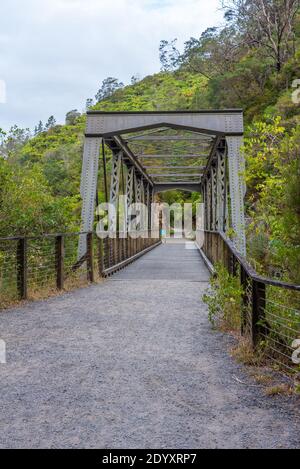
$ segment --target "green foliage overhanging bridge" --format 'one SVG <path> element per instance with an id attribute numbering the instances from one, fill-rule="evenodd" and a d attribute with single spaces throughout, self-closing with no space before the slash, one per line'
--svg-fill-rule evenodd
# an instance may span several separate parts
<path id="1" fill-rule="evenodd" d="M 63 233 L 33 237 L 0 238 L 0 298 L 3 305 L 8 297 L 24 300 L 39 297 L 40 291 L 69 289 L 84 284 L 84 280 L 93 283 L 101 279 L 106 279 L 85 292 L 77 291 L 60 300 L 69 315 L 74 307 L 75 315 L 68 326 L 60 315 L 58 328 L 66 331 L 57 343 L 67 343 L 68 329 L 73 327 L 79 316 L 87 315 L 87 321 L 99 321 L 105 311 L 112 311 L 112 317 L 105 316 L 111 330 L 115 330 L 114 315 L 122 311 L 130 323 L 143 314 L 143 321 L 137 334 L 147 344 L 152 331 L 172 322 L 173 313 L 180 310 L 183 317 L 187 314 L 192 322 L 207 309 L 200 297 L 216 267 L 222 265 L 230 275 L 237 279 L 242 292 L 240 314 L 241 333 L 249 340 L 254 350 L 264 342 L 266 356 L 281 368 L 292 374 L 300 368 L 292 360 L 295 342 L 299 339 L 300 311 L 294 307 L 293 298 L 300 295 L 300 287 L 258 275 L 247 261 L 244 202 L 246 188 L 244 180 L 245 164 L 243 152 L 243 114 L 241 110 L 178 112 L 88 112 L 81 177 L 82 224 L 80 233 Z M 171 190 L 181 190 L 202 194 L 204 210 L 203 244 L 195 243 L 197 250 L 191 249 L 192 243 L 162 244 L 161 232 L 152 229 L 153 218 L 152 209 L 156 194 Z M 114 235 L 101 240 L 94 231 L 98 202 L 98 182 L 99 170 L 103 174 L 105 202 L 113 206 L 118 217 L 119 194 L 126 195 L 125 224 L 109 216 L 107 229 Z M 148 209 L 146 232 L 127 233 L 131 219 L 130 206 L 134 203 L 144 203 Z M 55 299 L 49 302 L 35 303 L 33 307 L 33 318 L 35 313 L 56 306 Z M 174 352 L 180 362 L 181 358 L 180 339 L 177 330 L 172 332 L 180 347 Z M 121 341 L 129 339 L 130 329 L 122 325 Z M 89 335 L 84 322 L 80 320 L 82 333 Z M 127 366 L 129 358 L 122 355 L 120 363 Z M 160 361 L 166 352 L 158 345 Z M 147 319 L 151 317 L 151 330 L 147 328 Z M 190 329 L 187 324 L 184 328 L 186 335 Z M 144 361 L 150 367 L 148 354 Z M 199 300 L 195 302 L 199 290 Z"/>

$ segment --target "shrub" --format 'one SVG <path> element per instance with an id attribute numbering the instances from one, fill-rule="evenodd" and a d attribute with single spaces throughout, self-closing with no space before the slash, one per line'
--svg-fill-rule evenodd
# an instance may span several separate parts
<path id="1" fill-rule="evenodd" d="M 240 328 L 241 320 L 241 312 L 242 296 L 243 292 L 238 277 L 230 275 L 225 267 L 220 264 L 216 264 L 216 275 L 211 280 L 210 288 L 203 298 L 204 302 L 208 305 L 209 311 L 209 319 L 212 324 L 227 330 L 236 330 Z"/>

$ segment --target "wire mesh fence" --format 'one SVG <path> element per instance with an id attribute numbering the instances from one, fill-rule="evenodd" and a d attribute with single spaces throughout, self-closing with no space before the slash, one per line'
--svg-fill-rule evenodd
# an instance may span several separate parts
<path id="1" fill-rule="evenodd" d="M 300 292 L 292 291 L 278 287 L 267 286 L 265 307 L 262 313 L 262 321 L 260 333 L 266 356 L 279 365 L 290 371 L 295 370 L 295 365 L 290 361 L 295 351 L 294 345 L 296 340 L 300 339 Z"/>
<path id="2" fill-rule="evenodd" d="M 63 267 L 63 272 L 59 274 L 62 278 L 63 284 L 63 289 L 71 289 L 75 287 L 84 286 L 89 280 L 87 258 L 83 259 L 78 259 L 78 247 L 79 235 L 71 235 L 64 236 L 63 243 L 63 254 L 64 258 Z M 59 251 L 57 254 L 56 262 L 57 268 L 59 265 Z M 99 254 L 94 247 L 95 251 L 95 257 Z M 88 236 L 87 233 L 83 235 Z M 59 278 L 58 281 L 59 284 Z"/>
<path id="3" fill-rule="evenodd" d="M 292 373 L 300 371 L 299 360 L 295 359 L 296 347 L 300 348 L 300 286 L 277 281 L 259 276 L 255 271 L 235 249 L 232 243 L 222 233 L 206 231 L 203 249 L 204 254 L 213 265 L 220 263 L 226 267 L 230 274 L 239 278 L 243 293 L 241 301 L 241 329 L 242 335 L 249 338 L 254 348 L 259 348 L 263 353 L 265 357 L 278 367 Z"/>
<path id="4" fill-rule="evenodd" d="M 40 290 L 49 289 L 49 291 L 54 290 L 56 286 L 56 264 L 55 259 L 56 253 L 55 238 L 46 237 L 48 238 L 38 238 L 28 239 L 26 244 L 27 270 L 26 274 L 27 280 L 27 290 L 31 297 L 37 297 Z"/>
<path id="5" fill-rule="evenodd" d="M 90 282 L 98 281 L 122 268 L 150 249 L 157 245 L 160 241 L 157 237 L 153 237 L 151 232 L 139 232 L 136 239 L 118 232 L 114 238 L 99 239 L 94 233 L 70 233 L 32 237 L 0 238 L 0 310 L 20 300 L 43 298 L 62 290 L 67 290 L 85 285 Z M 86 237 L 87 253 L 80 260 L 78 257 L 78 248 L 79 240 L 82 236 Z"/>

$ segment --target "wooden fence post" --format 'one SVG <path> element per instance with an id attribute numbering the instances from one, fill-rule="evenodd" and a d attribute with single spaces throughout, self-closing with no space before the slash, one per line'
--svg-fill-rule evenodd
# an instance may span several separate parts
<path id="1" fill-rule="evenodd" d="M 246 273 L 245 270 L 241 264 L 240 271 L 240 283 L 242 287 L 243 291 L 242 297 L 241 316 L 241 335 L 244 336 L 246 332 L 247 322 L 247 313 L 248 303 L 247 288 L 247 284 L 248 278 Z"/>
<path id="2" fill-rule="evenodd" d="M 88 281 L 92 282 L 92 284 L 95 280 L 94 271 L 94 261 L 93 242 L 93 233 L 88 233 L 87 236 L 87 275 Z"/>
<path id="3" fill-rule="evenodd" d="M 113 238 L 113 253 L 114 251 L 113 258 L 113 265 L 117 265 L 118 263 L 118 253 L 119 255 L 118 248 L 119 248 L 118 241 L 118 233 L 115 233 L 115 238 Z"/>
<path id="4" fill-rule="evenodd" d="M 27 271 L 27 238 L 22 238 L 18 240 L 17 251 L 17 287 L 20 300 L 25 300 L 28 298 Z"/>
<path id="5" fill-rule="evenodd" d="M 124 236 L 123 242 L 123 246 L 122 261 L 126 260 L 127 258 L 127 246 L 126 242 L 127 238 L 125 237 Z"/>
<path id="6" fill-rule="evenodd" d="M 100 278 L 103 277 L 104 263 L 104 248 L 105 250 L 104 240 L 100 238 L 98 240 L 98 273 Z"/>
<path id="7" fill-rule="evenodd" d="M 134 254 L 134 238 L 133 240 L 132 236 L 130 236 L 130 243 L 129 241 L 130 247 L 130 256 L 128 257 L 132 257 Z"/>
<path id="8" fill-rule="evenodd" d="M 64 237 L 61 235 L 57 236 L 56 237 L 56 281 L 57 289 L 59 290 L 63 290 L 64 286 Z"/>

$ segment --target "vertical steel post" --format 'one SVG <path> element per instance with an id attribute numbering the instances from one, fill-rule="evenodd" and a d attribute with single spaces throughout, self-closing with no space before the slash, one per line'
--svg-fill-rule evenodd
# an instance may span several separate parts
<path id="1" fill-rule="evenodd" d="M 217 169 L 215 165 L 214 164 L 211 168 L 211 218 L 212 216 L 211 223 L 211 227 L 213 231 L 217 231 Z"/>
<path id="2" fill-rule="evenodd" d="M 202 188 L 203 194 L 204 212 L 204 229 L 207 231 L 209 229 L 208 224 L 208 209 L 207 190 L 207 179 L 206 176 L 203 182 L 203 186 Z"/>
<path id="3" fill-rule="evenodd" d="M 226 157 L 225 150 L 223 151 L 219 150 L 217 153 L 218 160 L 217 179 L 217 230 L 222 232 L 226 232 L 226 206 L 225 208 L 226 200 Z"/>
<path id="4" fill-rule="evenodd" d="M 138 204 L 142 202 L 142 193 L 143 181 L 141 176 L 139 175 L 135 175 L 135 202 Z M 140 236 L 141 234 L 140 232 L 141 226 L 140 224 L 136 226 L 136 235 L 135 244 L 136 248 L 135 249 L 135 253 L 139 252 L 141 248 L 141 240 Z"/>
<path id="5" fill-rule="evenodd" d="M 133 166 L 129 168 L 128 169 L 126 177 L 126 212 L 125 216 L 126 222 L 127 234 L 128 236 L 128 231 L 130 223 L 129 214 L 129 209 L 132 204 L 133 204 L 134 198 L 134 180 L 135 170 Z"/>
<path id="6" fill-rule="evenodd" d="M 246 256 L 246 243 L 245 224 L 244 203 L 244 199 L 246 191 L 246 187 L 244 179 L 245 167 L 245 161 L 241 149 L 243 142 L 243 137 L 226 137 L 228 149 L 229 178 L 230 182 L 230 192 L 231 208 L 232 226 L 236 235 L 234 242 L 237 249 L 243 256 Z"/>
<path id="7" fill-rule="evenodd" d="M 208 230 L 211 231 L 212 229 L 212 184 L 211 179 L 210 177 L 207 181 L 207 218 Z"/>
<path id="8" fill-rule="evenodd" d="M 104 187 L 105 201 L 107 204 L 108 200 L 108 193 L 107 174 L 107 165 L 105 147 L 105 142 L 103 138 L 102 143 L 102 155 L 103 169 Z"/>
<path id="9" fill-rule="evenodd" d="M 84 149 L 81 182 L 82 211 L 81 218 L 81 232 L 88 232 L 93 230 L 97 186 L 98 170 L 100 147 L 102 142 L 102 138 L 95 138 L 87 137 L 85 140 Z M 79 240 L 78 255 L 78 259 L 81 259 L 86 254 L 87 248 L 85 235 L 81 235 Z"/>
<path id="10" fill-rule="evenodd" d="M 122 151 L 113 154 L 112 165 L 111 179 L 110 194 L 110 202 L 111 206 L 115 209 L 114 213 L 109 213 L 109 233 L 116 233 L 118 226 L 118 203 L 120 183 L 120 178 L 122 159 Z"/>

